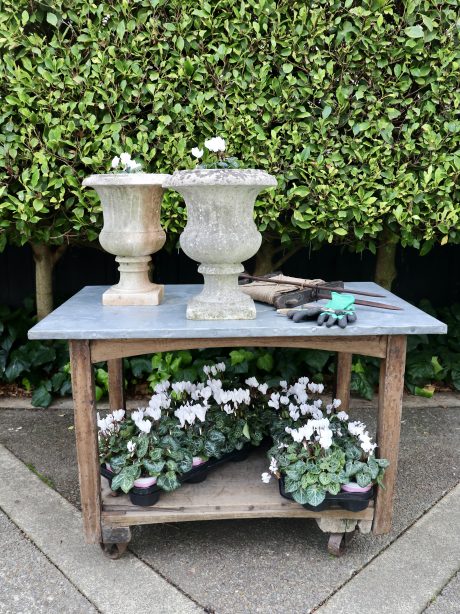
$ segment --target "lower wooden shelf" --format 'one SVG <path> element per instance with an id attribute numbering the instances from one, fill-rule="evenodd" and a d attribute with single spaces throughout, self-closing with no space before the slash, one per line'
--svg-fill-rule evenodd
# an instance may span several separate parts
<path id="1" fill-rule="evenodd" d="M 123 527 L 144 524 L 205 520 L 283 517 L 310 518 L 324 518 L 342 520 L 361 520 L 372 521 L 374 513 L 373 501 L 367 509 L 360 512 L 350 512 L 339 507 L 320 512 L 314 512 L 305 509 L 295 502 L 280 497 L 277 481 L 274 477 L 268 485 L 261 482 L 261 473 L 267 470 L 267 458 L 258 452 L 252 454 L 248 460 L 238 463 L 229 463 L 210 472 L 206 480 L 199 484 L 185 484 L 179 489 L 171 493 L 162 493 L 159 502 L 150 507 L 133 506 L 127 495 L 113 496 L 106 479 L 102 477 L 102 526 Z"/>

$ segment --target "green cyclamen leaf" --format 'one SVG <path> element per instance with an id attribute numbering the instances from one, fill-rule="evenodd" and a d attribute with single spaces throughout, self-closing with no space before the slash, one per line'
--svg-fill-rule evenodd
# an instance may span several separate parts
<path id="1" fill-rule="evenodd" d="M 284 489 L 286 493 L 292 493 L 299 489 L 300 487 L 300 482 L 295 480 L 290 479 L 286 477 L 284 481 Z"/>
<path id="2" fill-rule="evenodd" d="M 153 476 L 155 477 L 159 475 L 163 469 L 165 465 L 164 461 L 153 462 L 148 460 L 149 459 L 144 459 L 143 461 L 143 465 L 149 474 L 149 476 Z"/>
<path id="3" fill-rule="evenodd" d="M 316 506 L 320 505 L 324 501 L 326 494 L 324 489 L 316 485 L 312 485 L 306 489 L 306 501 L 309 505 Z"/>
<path id="4" fill-rule="evenodd" d="M 136 464 L 124 468 L 113 478 L 111 486 L 112 490 L 116 490 L 120 487 L 123 492 L 128 493 L 132 489 L 135 480 L 139 477 L 140 473 L 140 466 Z"/>
<path id="5" fill-rule="evenodd" d="M 170 492 L 180 487 L 180 483 L 177 479 L 176 475 L 174 471 L 168 471 L 168 472 L 160 476 L 157 481 L 157 485 L 166 492 Z"/>

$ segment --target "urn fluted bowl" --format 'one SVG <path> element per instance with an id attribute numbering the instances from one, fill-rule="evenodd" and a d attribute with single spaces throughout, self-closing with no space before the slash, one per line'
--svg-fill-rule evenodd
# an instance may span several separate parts
<path id="1" fill-rule="evenodd" d="M 141 173 L 123 174 L 92 175 L 83 181 L 83 185 L 94 188 L 101 200 L 104 224 L 99 239 L 100 243 L 104 250 L 116 256 L 116 260 L 119 264 L 120 282 L 103 294 L 103 305 L 156 305 L 161 302 L 163 295 L 163 286 L 151 283 L 148 274 L 152 254 L 161 249 L 165 242 L 166 236 L 160 224 L 161 203 L 164 191 L 161 185 L 170 175 Z"/>
<path id="2" fill-rule="evenodd" d="M 276 179 L 264 171 L 256 169 L 197 169 L 188 171 L 177 171 L 164 182 L 162 186 L 178 191 L 184 198 L 187 209 L 187 224 L 180 238 L 180 245 L 188 256 L 201 263 L 198 269 L 205 279 L 202 293 L 188 301 L 187 318 L 197 320 L 252 319 L 256 316 L 255 306 L 251 298 L 238 289 L 238 274 L 243 271 L 242 261 L 249 259 L 258 251 L 262 239 L 253 219 L 254 202 L 258 194 L 266 188 L 276 186 Z"/>

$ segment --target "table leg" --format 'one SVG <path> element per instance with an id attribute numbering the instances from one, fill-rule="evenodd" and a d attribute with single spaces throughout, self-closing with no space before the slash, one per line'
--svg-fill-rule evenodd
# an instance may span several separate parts
<path id="1" fill-rule="evenodd" d="M 98 449 L 95 392 L 93 367 L 91 363 L 89 340 L 78 341 L 69 341 L 71 365 L 73 397 L 74 401 L 74 416 L 81 499 L 84 532 L 87 543 L 99 543 L 101 539 L 101 494 Z"/>
<path id="2" fill-rule="evenodd" d="M 334 396 L 342 401 L 340 409 L 348 412 L 350 400 L 350 385 L 351 375 L 352 359 L 353 355 L 351 353 L 341 352 L 337 352 L 336 371 L 336 383 Z"/>
<path id="3" fill-rule="evenodd" d="M 406 336 L 396 335 L 387 337 L 387 347 L 386 358 L 382 360 L 381 365 L 379 386 L 377 431 L 378 455 L 389 460 L 390 464 L 385 473 L 384 482 L 385 489 L 378 488 L 376 500 L 373 530 L 375 535 L 390 532 L 393 512 L 393 501 L 397 469 L 400 435 L 400 428 L 406 352 Z"/>
<path id="4" fill-rule="evenodd" d="M 123 359 L 111 359 L 107 360 L 108 366 L 109 402 L 110 408 L 111 411 L 119 409 L 125 409 L 124 379 L 123 370 Z"/>

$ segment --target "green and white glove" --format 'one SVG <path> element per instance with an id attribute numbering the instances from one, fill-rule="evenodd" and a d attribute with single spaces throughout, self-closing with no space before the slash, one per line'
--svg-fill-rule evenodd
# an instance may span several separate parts
<path id="1" fill-rule="evenodd" d="M 356 322 L 357 318 L 355 311 L 354 296 L 350 294 L 331 292 L 332 299 L 326 303 L 317 320 L 319 327 L 325 323 L 328 328 L 336 324 L 341 328 L 345 328 L 347 324 Z"/>

